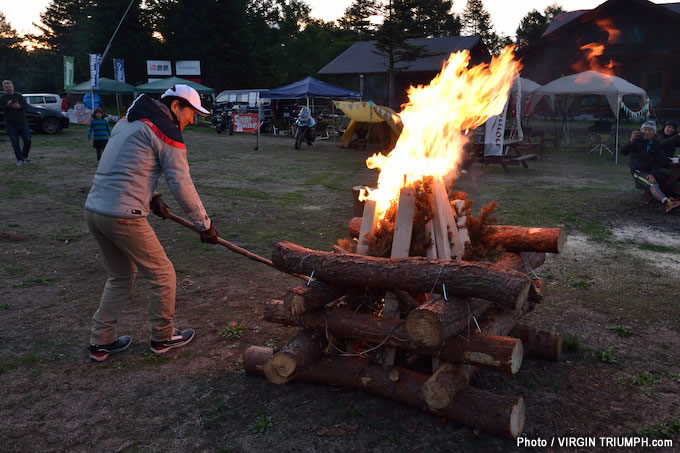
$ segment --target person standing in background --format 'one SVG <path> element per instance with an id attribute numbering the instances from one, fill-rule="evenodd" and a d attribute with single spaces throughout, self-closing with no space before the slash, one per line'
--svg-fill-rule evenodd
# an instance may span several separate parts
<path id="1" fill-rule="evenodd" d="M 15 92 L 13 82 L 5 79 L 2 83 L 4 94 L 0 98 L 0 110 L 4 112 L 5 122 L 5 128 L 12 144 L 17 161 L 17 166 L 22 166 L 26 163 L 30 163 L 31 159 L 29 155 L 31 144 L 31 135 L 26 118 L 25 111 L 27 107 L 27 103 L 21 93 Z M 23 141 L 23 150 L 19 145 L 19 136 Z"/>
<path id="2" fill-rule="evenodd" d="M 94 110 L 88 131 L 88 141 L 93 134 L 93 146 L 96 150 L 97 154 L 97 159 L 101 160 L 101 155 L 108 141 L 111 132 L 109 128 L 108 122 L 104 117 L 104 112 L 98 108 Z"/>

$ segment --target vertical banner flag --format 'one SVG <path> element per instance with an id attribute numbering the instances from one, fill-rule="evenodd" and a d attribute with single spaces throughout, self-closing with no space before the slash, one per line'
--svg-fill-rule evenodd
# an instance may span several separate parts
<path id="1" fill-rule="evenodd" d="M 91 86 L 92 90 L 100 88 L 100 66 L 101 58 L 100 54 L 89 54 L 90 78 Z"/>
<path id="2" fill-rule="evenodd" d="M 504 110 L 501 115 L 491 116 L 486 122 L 484 148 L 484 156 L 503 156 L 503 148 L 506 118 L 509 100 L 509 98 L 505 105 Z"/>
<path id="3" fill-rule="evenodd" d="M 64 56 L 64 89 L 67 90 L 71 89 L 74 85 L 74 56 Z"/>
<path id="4" fill-rule="evenodd" d="M 124 61 L 123 59 L 115 59 L 114 57 L 113 61 L 114 69 L 114 79 L 121 82 L 125 82 L 125 78 Z"/>

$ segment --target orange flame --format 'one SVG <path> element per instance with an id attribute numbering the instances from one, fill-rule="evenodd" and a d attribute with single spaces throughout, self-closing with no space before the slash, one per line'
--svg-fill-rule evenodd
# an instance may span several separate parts
<path id="1" fill-rule="evenodd" d="M 378 216 L 382 217 L 392 202 L 398 202 L 400 189 L 421 180 L 425 176 L 453 177 L 461 157 L 463 146 L 469 141 L 463 132 L 482 124 L 490 117 L 501 113 L 507 100 L 509 91 L 521 67 L 520 63 L 513 59 L 514 46 L 508 46 L 488 64 L 482 64 L 468 69 L 470 57 L 468 50 L 451 54 L 440 73 L 426 86 L 410 87 L 408 92 L 409 100 L 400 114 L 404 127 L 395 147 L 387 156 L 376 154 L 366 160 L 369 169 L 380 168 L 377 190 L 362 192 L 360 200 L 370 199 L 376 201 Z"/>
<path id="2" fill-rule="evenodd" d="M 605 74 L 615 76 L 614 68 L 618 65 L 611 59 L 604 65 L 600 64 L 599 57 L 603 55 L 605 47 L 604 44 L 590 43 L 579 47 L 585 52 L 585 57 L 572 65 L 572 69 L 577 73 L 593 70 Z M 595 22 L 601 28 L 607 32 L 608 36 L 606 43 L 611 44 L 618 42 L 622 32 L 615 27 L 610 19 L 601 19 Z M 574 81 L 577 83 L 586 83 L 588 81 L 578 78 Z"/>

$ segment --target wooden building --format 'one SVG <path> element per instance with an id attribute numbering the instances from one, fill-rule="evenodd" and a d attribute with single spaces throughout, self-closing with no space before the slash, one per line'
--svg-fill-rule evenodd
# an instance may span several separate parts
<path id="1" fill-rule="evenodd" d="M 524 65 L 522 76 L 543 84 L 563 76 L 578 73 L 590 69 L 612 73 L 646 90 L 654 108 L 660 116 L 677 115 L 680 110 L 680 3 L 656 4 L 646 0 L 609 0 L 590 10 L 581 10 L 561 13 L 555 18 L 538 43 L 518 51 Z M 596 111 L 605 114 L 610 107 L 591 96 L 583 99 L 584 110 Z"/>
<path id="2" fill-rule="evenodd" d="M 361 41 L 354 44 L 320 70 L 319 74 L 336 85 L 362 92 L 362 99 L 371 100 L 380 105 L 387 105 L 388 97 L 387 56 L 378 52 L 375 41 Z M 406 40 L 409 44 L 423 48 L 425 55 L 413 61 L 404 61 L 396 64 L 395 91 L 397 104 L 401 104 L 407 101 L 406 91 L 410 85 L 426 85 L 442 70 L 442 66 L 451 53 L 466 50 L 470 51 L 472 65 L 490 61 L 490 54 L 479 36 L 451 36 L 432 38 L 417 38 Z"/>

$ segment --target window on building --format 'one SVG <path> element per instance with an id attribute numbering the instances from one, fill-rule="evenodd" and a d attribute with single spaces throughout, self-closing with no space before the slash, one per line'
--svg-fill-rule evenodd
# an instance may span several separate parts
<path id="1" fill-rule="evenodd" d="M 652 25 L 649 29 L 648 36 L 648 50 L 652 52 L 668 52 L 669 36 L 668 30 L 666 26 L 656 25 L 657 26 Z"/>
<path id="2" fill-rule="evenodd" d="M 644 25 L 636 24 L 631 24 L 626 27 L 622 30 L 625 43 L 642 43 L 644 40 L 645 29 Z"/>
<path id="3" fill-rule="evenodd" d="M 662 72 L 654 72 L 652 73 L 647 73 L 647 81 L 645 89 L 651 102 L 652 106 L 659 106 L 661 102 L 662 88 Z"/>
<path id="4" fill-rule="evenodd" d="M 674 100 L 680 99 L 680 71 L 676 71 L 671 74 L 670 94 L 669 95 L 670 99 L 676 99 Z"/>

